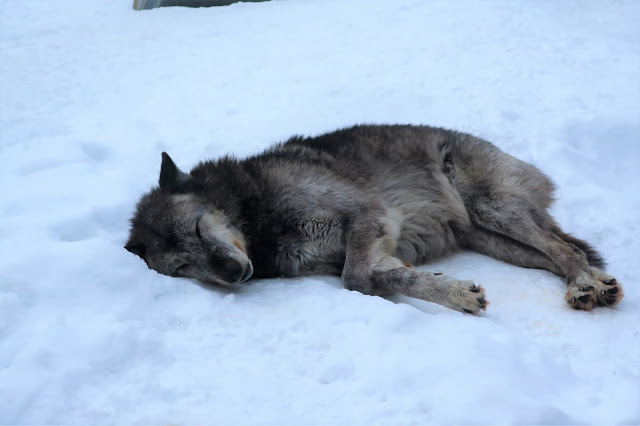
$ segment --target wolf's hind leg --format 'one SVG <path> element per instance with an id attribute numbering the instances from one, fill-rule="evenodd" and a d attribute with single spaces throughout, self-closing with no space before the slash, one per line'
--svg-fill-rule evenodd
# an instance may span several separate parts
<path id="1" fill-rule="evenodd" d="M 588 243 L 573 236 L 565 232 L 556 224 L 552 228 L 553 233 L 564 241 L 572 246 L 576 252 L 584 254 L 590 266 L 600 269 L 605 269 L 606 263 L 600 253 Z"/>
<path id="2" fill-rule="evenodd" d="M 565 298 L 568 304 L 576 309 L 591 310 L 597 305 L 613 307 L 623 298 L 622 289 L 614 279 L 596 267 L 590 265 L 588 255 L 579 247 L 572 243 L 566 241 L 560 236 L 553 232 L 554 228 L 559 229 L 549 214 L 539 209 L 520 198 L 507 198 L 498 199 L 487 199 L 476 202 L 469 211 L 474 224 L 493 232 L 503 235 L 526 245 L 530 246 L 544 254 L 561 270 L 567 281 L 568 289 Z"/>
<path id="3" fill-rule="evenodd" d="M 506 236 L 472 225 L 471 229 L 459 230 L 455 230 L 456 240 L 461 247 L 467 249 L 486 255 L 510 264 L 526 268 L 539 269 L 544 269 L 564 278 L 564 273 L 548 256 L 536 249 Z"/>
<path id="4" fill-rule="evenodd" d="M 594 288 L 598 306 L 612 307 L 618 304 L 624 296 L 622 288 L 614 277 L 608 274 L 604 270 L 606 264 L 603 258 L 596 249 L 589 244 L 565 232 L 556 224 L 552 228 L 553 233 L 567 243 L 572 249 L 577 254 L 585 257 L 589 265 L 590 275 L 597 280 L 597 284 Z M 568 302 L 575 296 L 575 290 L 572 292 L 570 287 L 567 297 Z M 570 300 L 569 294 L 574 293 Z"/>

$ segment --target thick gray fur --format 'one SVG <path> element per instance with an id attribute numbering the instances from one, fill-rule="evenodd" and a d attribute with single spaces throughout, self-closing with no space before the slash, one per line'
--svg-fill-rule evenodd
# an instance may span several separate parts
<path id="1" fill-rule="evenodd" d="M 414 269 L 412 265 L 419 265 L 462 249 L 473 250 L 521 267 L 545 269 L 566 279 L 568 287 L 566 302 L 575 309 L 589 310 L 596 306 L 615 306 L 623 297 L 621 285 L 604 271 L 604 260 L 589 244 L 562 231 L 547 210 L 553 199 L 553 183 L 538 169 L 503 152 L 490 143 L 467 134 L 432 127 L 404 125 L 361 125 L 310 138 L 294 137 L 244 161 L 229 157 L 200 163 L 187 174 L 180 171 L 165 152 L 158 186 L 140 198 L 126 248 L 144 259 L 149 267 L 170 276 L 183 276 L 225 285 L 256 278 L 330 274 L 340 276 L 345 288 L 372 295 L 403 294 L 433 302 L 467 313 L 479 313 L 487 307 L 483 288 L 466 281 Z"/>

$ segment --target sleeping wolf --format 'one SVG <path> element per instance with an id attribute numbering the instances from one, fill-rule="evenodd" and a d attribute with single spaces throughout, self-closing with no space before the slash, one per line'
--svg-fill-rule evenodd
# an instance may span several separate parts
<path id="1" fill-rule="evenodd" d="M 475 314 L 487 309 L 484 289 L 471 282 L 413 268 L 459 249 L 469 249 L 521 267 L 545 269 L 566 279 L 568 288 L 565 299 L 575 309 L 590 310 L 597 306 L 613 307 L 624 297 L 620 284 L 604 271 L 604 260 L 592 246 L 562 231 L 547 210 L 552 201 L 553 183 L 537 168 L 508 155 L 486 141 L 467 134 L 432 127 L 404 125 L 361 125 L 310 138 L 296 136 L 257 155 L 243 160 L 230 157 L 200 163 L 187 174 L 179 170 L 167 154 L 163 153 L 158 187 L 143 196 L 137 206 L 126 249 L 144 259 L 150 268 L 167 275 L 226 285 L 245 282 L 251 278 L 288 277 L 318 274 L 340 275 L 345 288 L 376 296 L 398 293 L 436 303 L 458 311 Z"/>

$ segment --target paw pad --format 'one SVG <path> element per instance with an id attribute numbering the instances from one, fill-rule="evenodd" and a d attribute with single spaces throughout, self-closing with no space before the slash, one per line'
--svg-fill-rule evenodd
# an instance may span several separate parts
<path id="1" fill-rule="evenodd" d="M 595 307 L 596 303 L 595 297 L 591 294 L 573 295 L 571 289 L 567 292 L 566 299 L 567 303 L 574 309 L 579 310 L 590 311 Z M 579 290 L 578 288 L 573 290 Z"/>
<path id="2" fill-rule="evenodd" d="M 590 295 L 585 295 L 578 297 L 577 300 L 583 303 L 585 303 L 589 302 L 591 298 Z"/>

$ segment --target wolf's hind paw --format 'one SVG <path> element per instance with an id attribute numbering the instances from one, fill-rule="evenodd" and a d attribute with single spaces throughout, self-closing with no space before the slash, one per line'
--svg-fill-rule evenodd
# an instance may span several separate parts
<path id="1" fill-rule="evenodd" d="M 591 276 L 584 276 L 575 282 L 570 283 L 565 298 L 568 304 L 575 309 L 589 311 L 597 306 L 614 307 L 621 301 L 624 296 L 621 286 L 615 278 L 596 268 L 592 268 L 592 272 Z"/>
<path id="2" fill-rule="evenodd" d="M 565 299 L 569 305 L 574 309 L 578 310 L 591 311 L 596 305 L 597 301 L 595 297 L 594 291 L 594 286 L 584 286 L 580 287 L 576 286 L 570 286 L 565 296 Z"/>
<path id="3" fill-rule="evenodd" d="M 621 284 L 613 277 L 600 269 L 592 267 L 592 274 L 597 281 L 595 292 L 597 298 L 598 306 L 613 307 L 620 303 L 624 296 L 623 290 Z"/>

